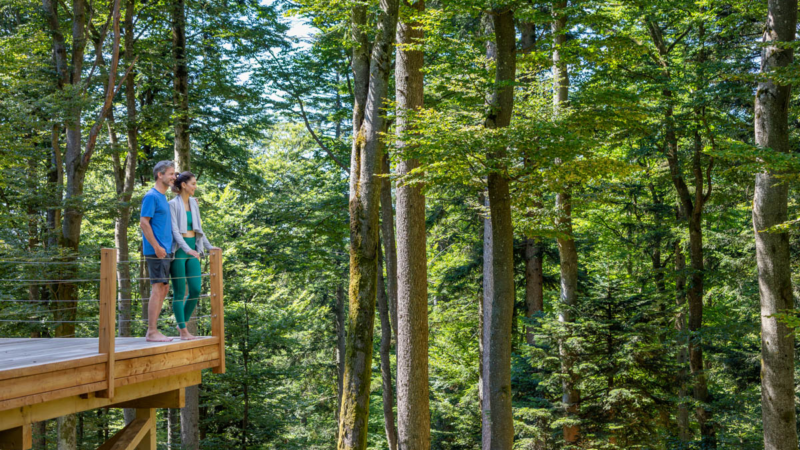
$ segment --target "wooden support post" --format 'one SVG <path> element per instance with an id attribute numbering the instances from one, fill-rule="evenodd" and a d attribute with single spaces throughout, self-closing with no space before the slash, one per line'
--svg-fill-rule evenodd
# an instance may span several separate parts
<path id="1" fill-rule="evenodd" d="M 220 364 L 212 369 L 213 373 L 221 374 L 225 372 L 225 342 L 224 319 L 223 285 L 222 262 L 222 250 L 219 248 L 213 248 L 210 252 L 210 288 L 211 310 L 211 318 L 212 336 L 219 337 L 219 346 Z"/>
<path id="2" fill-rule="evenodd" d="M 97 392 L 97 397 L 111 399 L 114 395 L 115 338 L 116 334 L 115 318 L 116 314 L 116 293 L 117 281 L 116 277 L 117 249 L 101 249 L 100 288 L 99 294 L 100 300 L 99 341 L 99 353 L 108 355 L 108 360 L 106 366 L 106 379 L 108 383 L 107 389 Z"/>
<path id="3" fill-rule="evenodd" d="M 143 409 L 136 409 L 136 419 L 145 419 L 149 421 L 149 429 L 147 433 L 137 446 L 135 450 L 157 450 L 157 430 L 156 426 L 157 422 L 156 409 L 152 408 L 145 408 Z"/>
<path id="4" fill-rule="evenodd" d="M 156 422 L 155 409 L 137 409 L 135 419 L 98 448 L 98 450 L 156 450 L 156 434 L 155 430 Z"/>
<path id="5" fill-rule="evenodd" d="M 30 424 L 26 424 L 6 431 L 0 431 L 0 450 L 28 450 L 32 448 L 32 428 Z"/>

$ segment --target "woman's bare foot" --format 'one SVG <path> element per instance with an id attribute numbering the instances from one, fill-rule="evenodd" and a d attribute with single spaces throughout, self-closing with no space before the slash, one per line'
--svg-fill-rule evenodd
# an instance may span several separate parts
<path id="1" fill-rule="evenodd" d="M 153 332 L 148 332 L 146 336 L 146 341 L 149 342 L 170 342 L 174 339 L 170 337 L 168 337 L 157 331 Z"/>
<path id="2" fill-rule="evenodd" d="M 189 333 L 188 329 L 185 328 L 183 329 L 178 328 L 180 335 L 180 339 L 183 340 L 193 340 L 197 339 L 197 337 Z"/>

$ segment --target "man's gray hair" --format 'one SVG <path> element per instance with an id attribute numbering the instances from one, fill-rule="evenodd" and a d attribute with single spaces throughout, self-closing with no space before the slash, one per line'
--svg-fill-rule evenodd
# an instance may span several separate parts
<path id="1" fill-rule="evenodd" d="M 153 169 L 154 179 L 158 180 L 158 174 L 164 174 L 169 167 L 175 168 L 175 163 L 170 160 L 165 160 L 157 163 Z"/>

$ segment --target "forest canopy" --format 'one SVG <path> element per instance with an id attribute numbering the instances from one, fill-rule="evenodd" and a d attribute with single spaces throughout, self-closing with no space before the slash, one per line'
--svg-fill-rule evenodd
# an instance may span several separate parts
<path id="1" fill-rule="evenodd" d="M 795 337 L 800 318 L 796 311 L 800 103 L 796 62 L 797 0 L 568 0 L 333 1 L 303 0 L 0 0 L 0 337 L 96 337 L 98 285 L 76 281 L 94 277 L 101 248 L 118 249 L 118 336 L 144 336 L 150 291 L 142 258 L 141 202 L 154 183 L 154 165 L 164 159 L 195 175 L 205 234 L 224 254 L 227 374 L 204 373 L 201 387 L 187 391 L 187 409 L 158 411 L 160 440 L 168 448 L 460 450 L 798 448 Z M 96 448 L 130 419 L 119 410 L 108 409 L 37 424 L 34 449 Z M 193 333 L 210 333 L 201 301 Z M 168 322 L 172 309 L 167 301 L 161 316 Z"/>

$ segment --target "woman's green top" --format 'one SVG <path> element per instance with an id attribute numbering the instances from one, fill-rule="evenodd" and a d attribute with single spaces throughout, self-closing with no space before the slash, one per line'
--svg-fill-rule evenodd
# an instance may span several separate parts
<path id="1" fill-rule="evenodd" d="M 188 211 L 186 212 L 187 216 L 187 231 L 192 230 L 193 230 L 192 216 L 191 211 Z"/>

